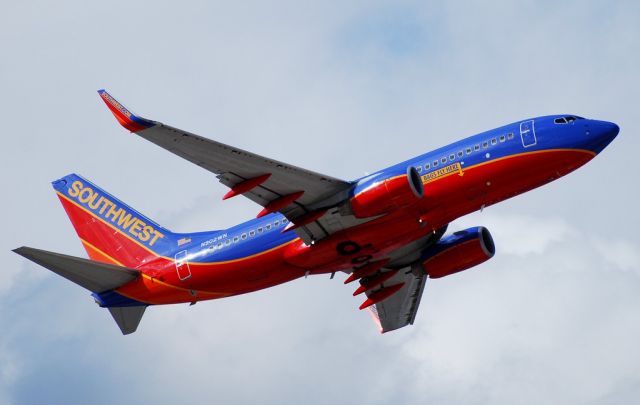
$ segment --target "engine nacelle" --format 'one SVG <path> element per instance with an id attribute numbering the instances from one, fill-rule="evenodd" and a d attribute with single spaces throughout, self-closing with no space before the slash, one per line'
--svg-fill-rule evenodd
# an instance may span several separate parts
<path id="1" fill-rule="evenodd" d="M 430 278 L 439 278 L 459 272 L 480 264 L 494 256 L 495 252 L 495 246 L 491 235 L 487 228 L 483 227 L 475 227 L 460 231 L 455 233 L 442 239 L 423 253 L 422 258 L 422 262 L 425 270 Z"/>
<path id="2" fill-rule="evenodd" d="M 409 206 L 416 202 L 424 196 L 424 187 L 422 180 L 415 167 L 410 166 L 404 174 L 383 178 L 376 177 L 363 179 L 359 182 L 354 190 L 354 196 L 350 199 L 350 204 L 352 212 L 357 218 L 365 218 L 385 214 L 395 209 L 400 209 Z"/>

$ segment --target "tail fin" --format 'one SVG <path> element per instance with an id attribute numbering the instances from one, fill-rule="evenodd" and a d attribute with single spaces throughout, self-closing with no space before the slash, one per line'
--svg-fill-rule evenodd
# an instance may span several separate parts
<path id="1" fill-rule="evenodd" d="M 167 253 L 175 246 L 174 234 L 141 214 L 87 180 L 76 174 L 70 174 L 52 183 L 64 208 L 89 256 L 96 261 L 132 268 L 137 268 L 141 264 Z"/>

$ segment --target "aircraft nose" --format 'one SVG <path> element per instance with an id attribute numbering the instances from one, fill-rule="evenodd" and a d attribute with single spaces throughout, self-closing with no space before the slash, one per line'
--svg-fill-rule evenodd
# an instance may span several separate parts
<path id="1" fill-rule="evenodd" d="M 593 121 L 592 126 L 592 131 L 594 151 L 598 153 L 601 151 L 613 141 L 618 134 L 620 129 L 618 125 L 612 122 L 604 121 Z"/>
<path id="2" fill-rule="evenodd" d="M 612 122 L 604 121 L 600 121 L 600 127 L 601 134 L 600 136 L 606 139 L 610 142 L 611 141 L 618 135 L 620 129 L 618 125 Z"/>

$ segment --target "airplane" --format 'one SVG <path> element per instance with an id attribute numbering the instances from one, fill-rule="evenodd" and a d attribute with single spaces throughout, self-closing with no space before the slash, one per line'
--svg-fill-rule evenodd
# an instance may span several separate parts
<path id="1" fill-rule="evenodd" d="M 193 233 L 174 233 L 148 218 L 78 174 L 70 174 L 51 183 L 90 259 L 76 257 L 23 246 L 13 251 L 89 290 L 96 303 L 110 312 L 124 335 L 135 332 L 147 306 L 198 302 L 252 292 L 311 275 L 347 274 L 344 283 L 354 286 L 353 295 L 364 297 L 359 309 L 368 309 L 382 334 L 414 323 L 427 279 L 439 279 L 477 266 L 494 256 L 496 247 L 488 228 L 479 226 L 447 234 L 447 226 L 458 218 L 549 183 L 581 167 L 603 150 L 620 133 L 617 124 L 566 114 L 528 118 L 461 140 L 349 182 L 262 156 L 135 115 L 104 90 L 97 92 L 123 128 L 209 171 L 229 190 L 223 200 L 241 195 L 262 206 L 256 218 L 227 229 Z"/>

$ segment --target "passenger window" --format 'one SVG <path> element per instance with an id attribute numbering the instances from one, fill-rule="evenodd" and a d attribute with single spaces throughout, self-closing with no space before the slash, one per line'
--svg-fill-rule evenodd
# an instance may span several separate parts
<path id="1" fill-rule="evenodd" d="M 425 167 L 425 170 L 428 170 L 430 168 L 430 164 L 428 163 L 426 163 L 424 167 Z"/>
<path id="2" fill-rule="evenodd" d="M 474 145 L 474 149 L 475 151 L 479 151 L 480 150 L 480 146 L 481 145 L 478 144 Z"/>
<path id="3" fill-rule="evenodd" d="M 231 244 L 231 240 L 230 239 L 226 239 L 228 240 L 225 240 L 225 246 L 229 246 Z"/>
<path id="4" fill-rule="evenodd" d="M 493 145 L 496 145 L 497 143 L 497 139 L 495 138 L 494 137 L 491 141 L 492 146 Z"/>
<path id="5" fill-rule="evenodd" d="M 485 148 L 489 147 L 488 146 L 488 142 L 486 141 L 482 143 L 482 147 Z"/>
<path id="6" fill-rule="evenodd" d="M 258 227 L 257 230 L 258 233 L 262 233 L 263 232 L 263 228 L 262 227 Z"/>
<path id="7" fill-rule="evenodd" d="M 501 135 L 499 139 L 501 143 L 502 142 L 505 142 L 506 138 L 505 135 Z"/>
<path id="8" fill-rule="evenodd" d="M 269 223 L 268 225 L 267 223 L 265 227 L 266 229 L 268 232 L 271 228 L 271 224 Z"/>
<path id="9" fill-rule="evenodd" d="M 455 159 L 455 155 L 454 154 L 450 154 L 452 155 L 449 155 L 449 160 L 452 161 Z"/>
<path id="10" fill-rule="evenodd" d="M 418 173 L 421 173 L 422 169 L 422 166 L 417 166 L 416 169 Z"/>
<path id="11" fill-rule="evenodd" d="M 236 235 L 233 239 L 233 243 L 237 243 L 239 241 L 239 237 L 237 236 Z"/>
<path id="12" fill-rule="evenodd" d="M 222 242 L 220 242 L 219 244 L 218 242 L 217 249 L 221 249 L 223 246 Z"/>
<path id="13" fill-rule="evenodd" d="M 284 218 L 282 221 L 282 223 L 283 225 L 289 222 L 288 219 Z"/>
<path id="14" fill-rule="evenodd" d="M 249 236 L 251 237 L 255 236 L 255 232 L 256 231 L 252 230 L 249 232 Z"/>
<path id="15" fill-rule="evenodd" d="M 508 139 L 511 140 L 514 138 L 514 134 L 513 133 L 509 133 L 507 136 Z"/>
<path id="16" fill-rule="evenodd" d="M 470 148 L 466 148 L 466 154 L 469 155 L 472 153 L 472 149 Z"/>
<path id="17" fill-rule="evenodd" d="M 280 220 L 276 220 L 275 222 L 274 220 L 274 226 L 277 227 L 278 227 L 280 222 L 278 221 Z"/>
<path id="18" fill-rule="evenodd" d="M 434 162 L 433 160 L 433 167 L 437 167 L 439 163 L 436 159 Z"/>
<path id="19" fill-rule="evenodd" d="M 462 151 L 458 151 L 457 155 L 459 156 L 457 157 L 461 157 L 459 158 L 463 157 L 463 152 Z"/>
<path id="20" fill-rule="evenodd" d="M 246 240 L 247 238 L 247 234 L 245 233 L 244 232 L 241 236 L 242 241 L 243 240 Z"/>
<path id="21" fill-rule="evenodd" d="M 444 157 L 442 158 L 441 159 L 441 163 L 445 164 L 447 160 L 447 159 L 448 158 Z"/>

